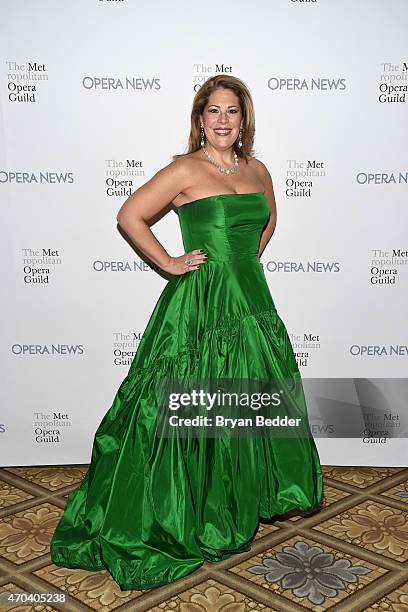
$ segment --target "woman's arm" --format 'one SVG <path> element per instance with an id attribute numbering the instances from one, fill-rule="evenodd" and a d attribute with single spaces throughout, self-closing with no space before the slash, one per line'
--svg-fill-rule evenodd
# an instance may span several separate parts
<path id="1" fill-rule="evenodd" d="M 260 258 L 274 231 L 276 226 L 277 218 L 277 214 L 276 205 L 272 181 L 270 174 L 265 165 L 259 160 L 257 160 L 257 167 L 259 171 L 260 177 L 263 182 L 265 194 L 268 200 L 270 208 L 270 217 L 265 227 L 262 232 L 258 248 L 258 257 Z"/>
<path id="2" fill-rule="evenodd" d="M 148 181 L 136 190 L 123 204 L 117 214 L 117 221 L 135 245 L 155 264 L 165 271 L 175 274 L 181 274 L 187 270 L 183 260 L 183 256 L 177 257 L 171 257 L 154 235 L 147 222 L 168 205 L 188 184 L 189 176 L 187 165 L 184 159 L 177 159 L 159 171 Z M 197 252 L 193 258 L 195 264 L 200 264 L 205 258 Z"/>

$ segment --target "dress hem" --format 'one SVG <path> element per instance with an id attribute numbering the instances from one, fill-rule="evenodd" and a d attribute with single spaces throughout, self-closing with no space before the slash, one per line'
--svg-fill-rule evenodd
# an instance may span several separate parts
<path id="1" fill-rule="evenodd" d="M 120 583 L 113 575 L 107 565 L 93 566 L 87 566 L 84 564 L 75 564 L 70 562 L 66 562 L 56 557 L 50 559 L 56 566 L 74 569 L 83 569 L 87 571 L 99 571 L 106 570 L 110 574 L 112 578 L 118 585 L 122 591 L 133 590 L 145 590 L 167 585 L 172 583 L 191 574 L 196 571 L 207 561 L 211 563 L 215 563 L 224 561 L 236 554 L 241 554 L 245 552 L 249 552 L 252 548 L 255 533 L 249 541 L 245 542 L 239 549 L 219 551 L 221 556 L 217 559 L 214 555 L 212 559 L 207 551 L 207 556 L 204 555 L 200 564 L 194 569 L 175 579 L 171 578 L 164 580 L 161 579 L 135 583 Z M 285 513 L 291 512 L 296 510 L 300 512 L 314 513 L 322 508 L 322 500 L 318 504 L 304 510 L 295 505 Z M 270 520 L 277 516 L 282 516 L 282 514 L 276 513 L 268 516 L 259 515 L 257 531 L 259 527 L 259 523 L 264 519 Z"/>

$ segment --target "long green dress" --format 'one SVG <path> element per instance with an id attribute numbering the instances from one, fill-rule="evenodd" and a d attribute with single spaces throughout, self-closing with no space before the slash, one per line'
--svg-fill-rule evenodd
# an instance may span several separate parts
<path id="1" fill-rule="evenodd" d="M 172 582 L 193 572 L 207 560 L 218 561 L 249 550 L 261 518 L 269 518 L 293 509 L 308 510 L 319 506 L 322 499 L 323 479 L 318 453 L 312 436 L 284 438 L 270 437 L 159 437 L 155 430 L 158 409 L 155 383 L 160 378 L 280 378 L 302 380 L 286 329 L 276 310 L 257 252 L 261 233 L 269 217 L 269 202 L 262 192 L 243 194 L 223 194 L 200 198 L 182 206 L 178 211 L 185 252 L 201 248 L 208 254 L 208 260 L 197 270 L 174 276 L 166 284 L 151 315 L 129 370 L 94 436 L 91 463 L 80 485 L 70 493 L 65 509 L 52 537 L 51 558 L 56 565 L 94 570 L 107 569 L 122 590 L 151 588 Z M 308 418 L 303 394 L 297 394 L 297 413 Z"/>

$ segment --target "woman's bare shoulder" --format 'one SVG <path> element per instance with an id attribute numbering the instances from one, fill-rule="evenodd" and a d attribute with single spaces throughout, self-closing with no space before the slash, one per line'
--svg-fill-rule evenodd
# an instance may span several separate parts
<path id="1" fill-rule="evenodd" d="M 181 156 L 174 159 L 165 166 L 160 169 L 157 173 L 159 175 L 173 176 L 178 178 L 179 180 L 183 180 L 184 177 L 188 177 L 197 163 L 197 159 L 191 154 L 187 154 Z"/>
<path id="2" fill-rule="evenodd" d="M 265 164 L 260 160 L 254 157 L 250 157 L 248 160 L 249 165 L 257 172 L 261 175 L 265 176 L 265 175 L 269 174 L 269 172 Z"/>
<path id="3" fill-rule="evenodd" d="M 175 174 L 182 179 L 192 180 L 190 179 L 196 172 L 200 172 L 202 165 L 202 160 L 197 154 L 197 152 L 183 155 L 173 160 L 167 167 L 167 169 Z"/>
<path id="4" fill-rule="evenodd" d="M 274 200 L 273 185 L 272 178 L 267 167 L 261 160 L 251 157 L 249 162 L 254 172 L 262 183 L 264 187 L 264 191 L 267 195 L 271 202 Z"/>
<path id="5" fill-rule="evenodd" d="M 200 151 L 194 151 L 196 152 L 189 153 L 182 155 L 181 156 L 176 158 L 172 163 L 177 163 L 180 167 L 184 167 L 191 168 L 192 165 L 195 165 L 202 161 L 202 156 L 200 155 Z"/>

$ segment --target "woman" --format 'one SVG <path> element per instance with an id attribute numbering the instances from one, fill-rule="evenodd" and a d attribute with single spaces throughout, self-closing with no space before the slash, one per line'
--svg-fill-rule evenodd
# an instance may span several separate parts
<path id="1" fill-rule="evenodd" d="M 218 561 L 249 549 L 261 517 L 269 518 L 296 509 L 304 511 L 319 507 L 322 497 L 322 471 L 312 435 L 283 437 L 248 435 L 244 437 L 206 435 L 204 426 L 200 435 L 158 436 L 156 429 L 159 418 L 157 387 L 159 380 L 220 379 L 273 379 L 299 381 L 300 375 L 286 329 L 276 310 L 259 258 L 275 229 L 276 209 L 271 177 L 263 163 L 253 157 L 254 117 L 251 95 L 242 81 L 227 74 L 208 79 L 197 93 L 193 102 L 189 152 L 176 158 L 129 197 L 116 215 L 120 226 L 153 263 L 172 275 L 154 308 L 128 373 L 95 434 L 90 467 L 81 484 L 71 493 L 50 545 L 54 564 L 95 570 L 107 568 L 122 590 L 151 588 L 172 582 L 194 571 L 206 561 Z M 185 252 L 179 256 L 171 256 L 153 235 L 147 222 L 171 201 L 177 207 Z M 308 424 L 302 388 L 294 393 L 290 383 L 287 388 L 293 412 Z"/>

